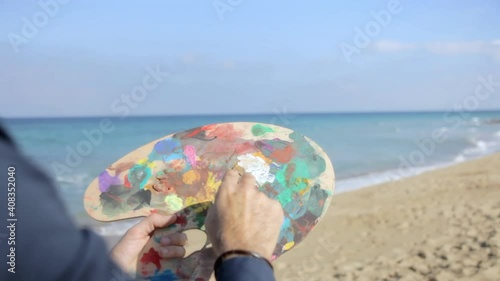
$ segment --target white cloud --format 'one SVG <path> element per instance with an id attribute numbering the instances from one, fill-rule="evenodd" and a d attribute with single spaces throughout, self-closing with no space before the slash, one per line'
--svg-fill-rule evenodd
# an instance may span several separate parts
<path id="1" fill-rule="evenodd" d="M 496 39 L 491 41 L 472 41 L 450 42 L 432 42 L 421 44 L 413 44 L 386 40 L 374 42 L 372 48 L 380 52 L 398 52 L 412 50 L 423 50 L 434 54 L 445 55 L 464 55 L 473 54 L 478 55 L 482 54 L 491 56 L 500 61 L 500 39 Z"/>
<path id="2" fill-rule="evenodd" d="M 468 54 L 479 54 L 485 51 L 487 44 L 481 41 L 474 41 L 472 42 L 435 42 L 429 43 L 424 45 L 424 49 L 432 53 L 441 54 L 451 55 Z"/>

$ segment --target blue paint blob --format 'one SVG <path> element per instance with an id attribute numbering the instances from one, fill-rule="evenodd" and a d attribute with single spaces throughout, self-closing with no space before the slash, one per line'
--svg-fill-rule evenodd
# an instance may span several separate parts
<path id="1" fill-rule="evenodd" d="M 180 141 L 176 139 L 169 138 L 164 140 L 160 141 L 155 144 L 154 149 L 157 153 L 162 154 L 167 154 L 175 152 L 177 150 L 181 150 L 181 145 Z"/>

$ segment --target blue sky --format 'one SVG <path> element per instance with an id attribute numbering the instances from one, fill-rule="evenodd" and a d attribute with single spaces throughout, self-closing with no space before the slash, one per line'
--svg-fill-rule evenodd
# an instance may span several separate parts
<path id="1" fill-rule="evenodd" d="M 58 0 L 22 1 L 0 0 L 0 116 L 8 117 L 35 116 L 79 116 L 118 115 L 117 102 L 127 106 L 131 115 L 266 113 L 279 111 L 302 112 L 448 110 L 473 95 L 481 76 L 500 82 L 500 17 L 495 13 L 500 7 L 498 0 L 460 1 L 445 0 L 439 1 L 334 1 L 252 1 L 238 0 L 196 1 L 92 1 Z M 127 104 L 121 100 L 139 88 L 148 74 L 147 67 L 158 68 L 169 75 L 145 94 L 142 99 Z M 478 109 L 500 109 L 500 86 L 486 99 L 478 103 Z M 365 34 L 365 44 L 356 44 L 357 29 Z M 350 57 L 341 46 L 349 45 L 357 50 Z M 25 33 L 28 24 L 34 25 L 36 32 Z M 377 19 L 376 14 L 385 15 L 384 20 Z"/>

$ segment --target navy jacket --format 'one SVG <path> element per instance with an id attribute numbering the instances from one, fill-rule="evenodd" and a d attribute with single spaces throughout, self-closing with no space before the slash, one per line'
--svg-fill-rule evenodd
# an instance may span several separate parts
<path id="1" fill-rule="evenodd" d="M 49 280 L 74 281 L 78 280 L 87 281 L 124 281 L 129 279 L 114 263 L 109 257 L 103 240 L 90 230 L 78 229 L 66 211 L 52 182 L 45 174 L 31 164 L 19 153 L 6 133 L 0 128 L 0 276 L 0 280 L 44 281 Z M 217 273 L 217 280 L 222 281 L 260 281 L 274 280 L 273 272 L 265 262 L 255 258 L 239 257 L 224 261 Z M 9 176 L 8 171 L 10 166 L 15 168 L 15 184 L 8 184 Z M 15 206 L 8 202 L 8 197 L 13 197 L 15 192 Z M 15 247 L 15 251 L 11 251 L 11 247 Z"/>

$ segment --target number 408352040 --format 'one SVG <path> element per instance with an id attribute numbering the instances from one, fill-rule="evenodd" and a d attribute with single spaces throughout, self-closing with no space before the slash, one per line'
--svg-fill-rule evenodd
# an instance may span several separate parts
<path id="1" fill-rule="evenodd" d="M 15 203 L 16 197 L 15 199 L 16 183 L 16 171 L 15 167 L 11 166 L 7 169 L 8 176 L 7 180 L 8 202 L 8 208 L 10 218 L 15 216 Z"/>

